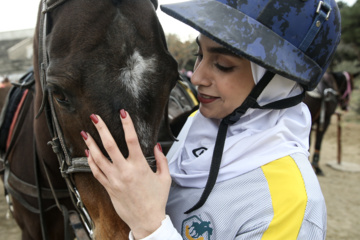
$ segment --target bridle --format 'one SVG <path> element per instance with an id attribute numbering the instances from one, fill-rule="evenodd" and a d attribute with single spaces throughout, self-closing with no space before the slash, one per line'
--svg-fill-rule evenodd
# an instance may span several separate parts
<path id="1" fill-rule="evenodd" d="M 350 101 L 351 92 L 352 92 L 351 78 L 349 73 L 345 71 L 343 73 L 345 77 L 346 81 L 346 89 L 342 96 L 340 98 L 341 102 L 342 100 L 346 106 L 347 109 L 349 107 L 347 107 Z"/>
<path id="2" fill-rule="evenodd" d="M 93 233 L 94 225 L 92 220 L 82 201 L 79 193 L 75 185 L 74 179 L 72 175 L 74 173 L 91 173 L 86 157 L 72 158 L 69 153 L 66 147 L 64 137 L 55 111 L 53 99 L 51 91 L 46 88 L 47 82 L 46 75 L 46 71 L 49 65 L 49 61 L 46 46 L 46 37 L 49 32 L 48 20 L 50 12 L 60 5 L 66 2 L 66 0 L 42 0 L 42 9 L 39 30 L 39 63 L 40 80 L 43 96 L 42 103 L 39 111 L 37 117 L 43 112 L 45 112 L 47 123 L 52 140 L 47 143 L 51 145 L 53 150 L 57 156 L 59 162 L 61 175 L 64 178 L 70 194 L 70 197 L 79 214 L 84 225 L 90 237 L 93 238 Z"/>
<path id="3" fill-rule="evenodd" d="M 46 75 L 46 71 L 49 65 L 49 61 L 46 46 L 46 37 L 49 32 L 48 20 L 50 12 L 58 6 L 66 2 L 66 0 L 42 0 L 42 12 L 39 29 L 39 63 L 40 80 L 43 96 L 42 102 L 37 117 L 43 112 L 45 113 L 47 123 L 52 140 L 47 143 L 51 145 L 54 152 L 57 156 L 59 162 L 61 174 L 67 185 L 71 199 L 78 212 L 83 223 L 90 237 L 93 238 L 93 234 L 94 224 L 82 201 L 78 190 L 77 190 L 73 176 L 74 173 L 92 173 L 86 157 L 72 157 L 66 146 L 64 137 L 56 113 L 53 100 L 52 93 L 49 89 L 46 88 L 47 82 Z M 151 167 L 155 172 L 155 160 L 154 156 L 146 157 L 146 159 Z M 44 167 L 46 171 L 46 166 L 44 166 Z M 48 178 L 48 179 L 51 184 L 49 177 Z"/>

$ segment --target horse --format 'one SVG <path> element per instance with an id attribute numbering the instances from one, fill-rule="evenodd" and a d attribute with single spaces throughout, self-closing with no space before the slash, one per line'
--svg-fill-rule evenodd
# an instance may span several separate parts
<path id="1" fill-rule="evenodd" d="M 11 83 L 8 77 L 6 75 L 3 80 L 0 83 L 0 106 L 3 106 L 4 105 L 7 94 L 11 87 Z"/>
<path id="2" fill-rule="evenodd" d="M 352 74 L 345 72 L 326 72 L 315 89 L 310 92 L 306 92 L 303 102 L 307 105 L 310 111 L 312 120 L 312 125 L 316 130 L 314 152 L 312 160 L 312 165 L 316 174 L 320 176 L 324 174 L 319 165 L 321 144 L 325 133 L 330 123 L 331 117 L 335 112 L 336 109 L 339 105 L 341 109 L 346 111 L 348 110 L 351 93 L 354 87 L 353 79 L 359 74 Z M 309 143 L 311 138 L 311 132 L 310 136 Z"/>
<path id="3" fill-rule="evenodd" d="M 156 0 L 41 0 L 34 37 L 33 76 L 21 86 L 28 93 L 24 98 L 24 103 L 27 107 L 20 112 L 22 123 L 18 123 L 5 156 L 5 182 L 12 197 L 13 215 L 22 232 L 22 239 L 74 239 L 73 231 L 67 228 L 66 215 L 78 213 L 88 232 L 89 237 L 95 239 L 128 239 L 129 227 L 117 216 L 107 192 L 93 176 L 87 163 L 84 151 L 86 147 L 79 133 L 84 129 L 91 134 L 105 154 L 100 138 L 89 117 L 92 113 L 99 114 L 107 124 L 124 156 L 129 155 L 118 111 L 124 109 L 130 113 L 136 128 L 142 150 L 148 161 L 151 168 L 155 170 L 153 148 L 158 140 L 158 133 L 167 105 L 170 93 L 179 78 L 177 63 L 168 51 L 164 33 L 155 12 L 158 4 Z M 38 192 L 31 195 L 24 193 L 33 190 Z M 28 186 L 31 190 L 24 191 Z M 74 224 L 75 229 L 79 224 Z"/>

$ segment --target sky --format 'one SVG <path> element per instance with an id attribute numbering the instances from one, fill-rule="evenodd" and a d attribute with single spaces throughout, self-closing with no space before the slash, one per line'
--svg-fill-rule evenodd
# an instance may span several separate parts
<path id="1" fill-rule="evenodd" d="M 38 6 L 40 0 L 0 0 L 0 32 L 10 31 L 17 30 L 35 28 Z M 161 23 L 164 29 L 165 33 L 173 33 L 178 35 L 182 41 L 191 40 L 198 34 L 195 30 L 165 14 L 158 7 L 157 13 Z M 185 1 L 183 0 L 158 0 L 159 4 L 171 3 Z M 352 6 L 357 0 L 342 0 L 350 6 Z"/>

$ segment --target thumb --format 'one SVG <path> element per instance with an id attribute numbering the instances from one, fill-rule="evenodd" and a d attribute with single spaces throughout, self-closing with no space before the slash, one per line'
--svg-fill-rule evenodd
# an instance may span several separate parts
<path id="1" fill-rule="evenodd" d="M 161 145 L 158 143 L 154 148 L 154 154 L 156 161 L 157 169 L 156 173 L 159 174 L 164 174 L 169 175 L 169 169 L 167 159 L 165 155 L 163 153 L 161 149 Z"/>

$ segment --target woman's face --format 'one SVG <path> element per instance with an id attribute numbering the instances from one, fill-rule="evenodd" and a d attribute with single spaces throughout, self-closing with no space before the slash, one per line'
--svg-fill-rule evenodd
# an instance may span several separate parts
<path id="1" fill-rule="evenodd" d="M 238 107 L 239 107 L 248 95 L 254 86 L 250 62 L 244 58 L 239 57 L 223 47 L 219 44 L 200 34 L 197 39 L 198 47 L 197 59 L 194 68 L 194 72 L 191 78 L 191 82 L 198 87 L 198 99 L 200 103 L 199 110 L 205 117 L 209 118 L 222 119 L 234 111 Z"/>

